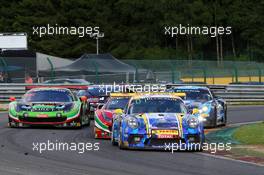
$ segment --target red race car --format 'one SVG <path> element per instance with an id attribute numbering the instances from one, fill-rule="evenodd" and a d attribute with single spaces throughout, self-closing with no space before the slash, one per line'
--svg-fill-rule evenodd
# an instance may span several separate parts
<path id="1" fill-rule="evenodd" d="M 100 108 L 100 106 L 96 109 L 94 119 L 95 123 L 94 130 L 94 136 L 95 138 L 99 138 L 110 139 L 111 137 L 112 120 L 114 112 L 117 109 L 124 109 L 128 102 L 131 96 L 133 96 L 133 93 L 112 93 L 111 92 L 110 97 L 106 103 Z"/>

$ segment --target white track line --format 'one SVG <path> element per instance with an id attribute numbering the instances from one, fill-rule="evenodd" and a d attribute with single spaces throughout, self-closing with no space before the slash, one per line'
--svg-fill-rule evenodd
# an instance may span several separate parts
<path id="1" fill-rule="evenodd" d="M 226 125 L 229 126 L 238 126 L 242 125 L 253 124 L 260 123 L 264 122 L 264 120 L 262 121 L 257 121 L 247 122 L 237 123 Z"/>
<path id="2" fill-rule="evenodd" d="M 227 157 L 216 155 L 214 155 L 206 153 L 195 153 L 197 154 L 209 157 L 211 157 L 219 159 L 227 160 L 241 163 L 252 165 L 257 166 L 264 167 L 264 165 L 252 162 L 245 161 L 241 160 L 234 159 Z"/>

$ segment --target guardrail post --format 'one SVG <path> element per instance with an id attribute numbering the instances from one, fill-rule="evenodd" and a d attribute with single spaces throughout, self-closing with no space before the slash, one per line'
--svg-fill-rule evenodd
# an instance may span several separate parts
<path id="1" fill-rule="evenodd" d="M 98 67 L 96 63 L 97 62 L 92 61 L 93 66 L 94 64 L 95 69 L 95 73 L 96 83 L 99 84 L 99 80 L 98 71 Z"/>
<path id="2" fill-rule="evenodd" d="M 193 71 L 191 71 L 192 81 L 193 83 L 194 81 L 194 76 Z"/>
<path id="3" fill-rule="evenodd" d="M 47 61 L 49 62 L 51 69 L 51 78 L 52 80 L 55 76 L 54 66 L 53 65 L 51 60 L 47 57 Z"/>
<path id="4" fill-rule="evenodd" d="M 206 68 L 203 68 L 204 80 L 205 85 L 207 82 L 207 73 Z"/>
<path id="5" fill-rule="evenodd" d="M 259 66 L 258 69 L 259 83 L 263 82 L 262 81 L 262 72 Z"/>
<path id="6" fill-rule="evenodd" d="M 235 82 L 238 83 L 238 70 L 236 66 L 234 66 L 234 70 Z"/>
<path id="7" fill-rule="evenodd" d="M 171 72 L 172 78 L 171 80 L 174 85 L 175 82 L 175 72 L 173 68 L 172 68 Z"/>

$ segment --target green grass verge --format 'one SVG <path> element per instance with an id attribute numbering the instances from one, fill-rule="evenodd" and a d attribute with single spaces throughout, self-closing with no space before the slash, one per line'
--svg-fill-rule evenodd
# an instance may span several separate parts
<path id="1" fill-rule="evenodd" d="M 243 144 L 252 145 L 264 145 L 264 122 L 261 122 L 263 123 L 253 124 L 247 125 L 239 127 L 233 134 L 234 139 L 235 139 Z"/>

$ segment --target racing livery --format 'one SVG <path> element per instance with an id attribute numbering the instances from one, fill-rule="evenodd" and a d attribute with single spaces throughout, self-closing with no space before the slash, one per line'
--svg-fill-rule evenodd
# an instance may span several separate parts
<path id="1" fill-rule="evenodd" d="M 216 127 L 222 125 L 226 125 L 227 119 L 227 107 L 226 103 L 223 99 L 215 98 L 207 87 L 195 86 L 181 86 L 177 87 L 173 87 L 170 91 L 175 92 L 181 93 L 181 92 L 186 94 L 186 99 L 185 97 L 184 102 L 190 112 L 193 108 L 198 108 L 200 113 L 203 118 L 205 128 L 206 127 Z"/>
<path id="2" fill-rule="evenodd" d="M 189 150 L 202 150 L 193 148 L 193 145 L 198 144 L 202 145 L 204 141 L 204 137 L 203 122 L 200 122 L 199 115 L 193 114 L 188 114 L 184 103 L 177 93 L 164 93 L 162 94 L 144 94 L 133 96 L 130 100 L 124 112 L 114 116 L 112 130 L 111 141 L 113 145 L 118 145 L 120 149 L 134 149 L 165 149 L 169 144 L 169 147 L 176 144 Z M 120 112 L 118 109 L 116 113 Z"/>
<path id="3" fill-rule="evenodd" d="M 95 112 L 95 118 L 94 116 L 95 121 L 94 132 L 94 136 L 95 138 L 99 138 L 110 139 L 111 137 L 112 120 L 114 112 L 114 110 L 119 109 L 124 109 L 128 102 L 130 97 L 134 94 L 132 93 L 112 93 L 111 92 L 110 97 L 107 102 L 103 106 L 100 110 L 99 107 Z"/>
<path id="4" fill-rule="evenodd" d="M 8 111 L 9 125 L 11 127 L 21 127 L 33 125 L 53 125 L 59 127 L 73 127 L 80 128 L 81 126 L 86 124 L 89 125 L 90 121 L 86 113 L 86 109 L 84 103 L 86 103 L 86 98 L 81 100 L 74 95 L 69 89 L 63 88 L 35 88 L 30 90 L 23 96 L 21 100 L 16 101 L 15 99 L 11 99 L 12 102 L 9 105 L 9 113 Z"/>
<path id="5" fill-rule="evenodd" d="M 94 116 L 94 113 L 98 106 L 100 106 L 104 105 L 107 101 L 109 97 L 111 92 L 118 92 L 118 89 L 116 88 L 112 88 L 112 86 L 110 85 L 90 85 L 87 89 L 83 90 L 85 89 L 80 90 L 77 94 L 78 97 L 85 96 L 87 97 L 87 106 L 90 117 L 91 118 L 95 117 Z"/>

